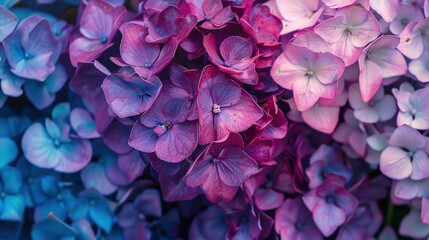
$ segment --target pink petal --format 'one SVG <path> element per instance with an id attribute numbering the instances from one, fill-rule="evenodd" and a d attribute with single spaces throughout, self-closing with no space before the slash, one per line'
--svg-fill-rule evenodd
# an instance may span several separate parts
<path id="1" fill-rule="evenodd" d="M 251 55 L 252 55 L 253 49 L 252 44 L 247 40 L 241 37 L 236 36 L 232 36 L 227 38 L 221 43 L 219 48 L 221 56 L 222 56 L 225 62 L 226 65 L 227 61 L 229 64 L 234 65 L 245 60 L 250 59 Z"/>
<path id="2" fill-rule="evenodd" d="M 220 162 L 220 164 L 217 164 L 219 176 L 222 182 L 229 186 L 238 186 L 242 184 L 245 180 L 256 173 L 258 169 L 258 163 L 249 156 L 241 149 L 237 147 L 226 147 L 217 158 Z"/>
<path id="3" fill-rule="evenodd" d="M 314 79 L 304 79 L 302 80 L 296 81 L 293 86 L 293 93 L 296 105 L 297 105 L 297 109 L 300 111 L 305 111 L 312 107 L 317 101 L 321 95 L 320 91 L 324 88 L 323 87 L 320 82 Z"/>
<path id="4" fill-rule="evenodd" d="M 420 57 L 422 55 L 424 48 L 423 40 L 420 34 L 416 31 L 415 32 L 415 28 L 418 23 L 416 22 L 410 22 L 404 29 L 399 36 L 400 36 L 401 40 L 399 45 L 398 45 L 397 49 L 407 57 L 411 59 L 416 59 Z"/>
<path id="5" fill-rule="evenodd" d="M 232 187 L 225 184 L 220 180 L 219 172 L 215 170 L 216 171 L 211 171 L 207 178 L 207 181 L 202 185 L 203 190 L 206 195 L 207 199 L 212 202 L 217 202 L 221 201 L 228 202 L 233 199 L 238 189 L 238 187 Z"/>
<path id="6" fill-rule="evenodd" d="M 371 61 L 366 61 L 365 58 L 366 54 L 362 54 L 359 60 L 359 66 L 361 70 L 359 77 L 359 82 L 360 90 L 363 101 L 367 102 L 370 101 L 377 92 L 382 82 L 382 78 L 381 71 L 378 65 Z"/>
<path id="7" fill-rule="evenodd" d="M 397 13 L 399 10 L 399 1 L 397 0 L 370 0 L 370 4 L 372 9 L 374 9 L 377 13 L 381 15 L 383 19 L 387 22 L 392 22 L 395 17 Z"/>
<path id="8" fill-rule="evenodd" d="M 306 111 L 302 112 L 302 117 L 305 122 L 310 126 L 315 129 L 324 133 L 331 134 L 337 126 L 339 118 L 340 108 L 338 107 L 323 107 L 318 104 L 316 104 Z"/>

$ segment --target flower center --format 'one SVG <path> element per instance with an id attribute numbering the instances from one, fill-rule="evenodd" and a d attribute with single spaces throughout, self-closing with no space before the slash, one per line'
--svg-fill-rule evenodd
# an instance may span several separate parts
<path id="1" fill-rule="evenodd" d="M 333 196 L 328 196 L 326 199 L 327 202 L 329 203 L 333 203 L 335 201 L 335 197 Z"/>
<path id="2" fill-rule="evenodd" d="M 216 114 L 221 112 L 221 108 L 220 105 L 216 104 L 213 105 L 213 111 L 212 109 L 213 113 L 215 113 Z"/>
<path id="3" fill-rule="evenodd" d="M 166 122 L 162 125 L 156 126 L 154 130 L 157 135 L 160 136 L 166 133 L 168 129 L 169 129 L 173 126 L 172 125 L 170 122 Z"/>
<path id="4" fill-rule="evenodd" d="M 409 22 L 409 20 L 407 19 L 402 19 L 401 22 L 402 25 L 406 26 Z"/>
<path id="5" fill-rule="evenodd" d="M 61 144 L 60 140 L 56 139 L 54 139 L 53 142 L 55 148 L 58 148 Z"/>
<path id="6" fill-rule="evenodd" d="M 308 69 L 305 75 L 307 78 L 308 76 L 308 79 L 312 78 L 315 74 L 313 70 L 310 69 L 309 71 Z"/>
<path id="7" fill-rule="evenodd" d="M 298 230 L 302 230 L 304 226 L 305 225 L 301 222 L 297 222 L 299 223 L 296 223 L 296 227 Z"/>
<path id="8" fill-rule="evenodd" d="M 147 68 L 151 67 L 152 66 L 152 62 L 148 61 L 144 63 L 144 67 Z"/>
<path id="9" fill-rule="evenodd" d="M 146 217 L 145 214 L 141 213 L 138 214 L 138 219 L 141 220 L 145 220 Z"/>
<path id="10" fill-rule="evenodd" d="M 231 62 L 227 60 L 227 61 L 224 62 L 224 65 L 227 67 L 231 67 L 232 65 L 232 63 Z"/>
<path id="11" fill-rule="evenodd" d="M 102 36 L 100 40 L 102 44 L 103 42 L 103 44 L 107 43 L 107 39 L 108 40 L 106 36 Z"/>

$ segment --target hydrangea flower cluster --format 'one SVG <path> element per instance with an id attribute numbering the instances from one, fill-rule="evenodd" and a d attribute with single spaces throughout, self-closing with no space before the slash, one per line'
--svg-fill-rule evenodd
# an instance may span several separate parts
<path id="1" fill-rule="evenodd" d="M 0 2 L 0 239 L 91 239 L 121 240 L 168 239 L 337 239 L 423 239 L 429 237 L 429 85 L 429 0 L 53 0 L 5 0 Z"/>

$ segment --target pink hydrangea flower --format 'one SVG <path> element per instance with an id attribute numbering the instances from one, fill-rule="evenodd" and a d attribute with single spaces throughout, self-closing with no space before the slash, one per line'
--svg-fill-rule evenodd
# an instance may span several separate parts
<path id="1" fill-rule="evenodd" d="M 324 52 L 322 53 L 314 52 L 307 48 L 289 44 L 281 55 L 275 61 L 271 70 L 271 74 L 275 82 L 286 89 L 293 90 L 295 102 L 299 111 L 303 111 L 307 110 L 315 104 L 319 98 L 333 99 L 337 94 L 338 84 L 337 80 L 340 78 L 344 71 L 344 62 L 339 58 L 330 53 Z"/>
<path id="2" fill-rule="evenodd" d="M 359 57 L 364 47 L 370 42 L 377 38 L 381 31 L 379 23 L 373 14 L 365 9 L 361 4 L 354 5 L 342 8 L 336 11 L 334 17 L 328 19 L 318 24 L 313 30 L 322 37 L 328 44 L 332 53 L 344 60 L 346 66 L 353 64 Z"/>
<path id="3" fill-rule="evenodd" d="M 414 92 L 410 92 L 403 89 L 393 89 L 393 93 L 396 99 L 399 110 L 397 117 L 397 125 L 400 126 L 406 124 L 416 129 L 421 130 L 425 130 L 429 129 L 429 89 L 425 88 L 424 89 L 420 89 Z"/>
<path id="4" fill-rule="evenodd" d="M 396 48 L 401 40 L 394 36 L 382 36 L 365 48 L 359 58 L 359 67 L 360 71 L 359 80 L 360 89 L 363 100 L 367 102 L 375 95 L 382 83 L 382 79 L 402 75 L 407 72 L 407 65 L 403 56 Z"/>

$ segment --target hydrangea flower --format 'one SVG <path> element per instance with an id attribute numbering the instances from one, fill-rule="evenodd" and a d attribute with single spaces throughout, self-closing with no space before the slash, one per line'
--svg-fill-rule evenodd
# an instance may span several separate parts
<path id="1" fill-rule="evenodd" d="M 429 19 L 427 18 L 419 21 L 414 21 L 409 23 L 399 35 L 401 40 L 397 48 L 403 54 L 407 57 L 411 59 L 416 59 L 420 57 L 423 53 L 425 49 L 429 49 L 428 41 L 429 39 L 427 32 L 429 27 Z"/>
<path id="2" fill-rule="evenodd" d="M 1 42 L 12 33 L 16 26 L 18 22 L 18 20 L 16 16 L 11 12 L 9 10 L 2 6 L 0 6 L 0 32 L 0 42 Z"/>
<path id="3" fill-rule="evenodd" d="M 7 221 L 22 221 L 24 216 L 25 206 L 24 197 L 21 191 L 22 185 L 22 177 L 18 169 L 9 166 L 5 166 L 0 169 L 0 207 L 0 220 Z"/>
<path id="4" fill-rule="evenodd" d="M 234 18 L 234 14 L 231 10 L 231 5 L 224 8 L 221 0 L 203 0 L 193 1 L 185 0 L 193 5 L 193 12 L 197 17 L 199 22 L 204 21 L 201 25 L 202 28 L 211 30 L 216 29 L 223 28 L 228 22 Z"/>
<path id="5" fill-rule="evenodd" d="M 360 121 L 364 123 L 374 123 L 382 121 L 386 121 L 392 118 L 397 113 L 397 108 L 395 104 L 395 100 L 393 96 L 384 94 L 384 88 L 379 88 L 372 98 L 367 102 L 363 100 L 359 92 L 359 88 L 355 83 L 349 87 L 349 102 L 350 106 L 354 109 L 354 117 Z"/>
<path id="6" fill-rule="evenodd" d="M 401 86 L 402 89 L 393 89 L 393 93 L 396 99 L 399 110 L 397 117 L 397 125 L 400 126 L 404 124 L 408 125 L 415 129 L 421 130 L 425 130 L 429 129 L 429 100 L 426 99 L 429 93 L 429 89 L 426 88 L 415 91 L 412 88 L 412 92 L 409 91 Z"/>
<path id="7" fill-rule="evenodd" d="M 106 77 L 101 86 L 103 90 L 107 102 L 112 109 L 113 112 L 117 114 L 120 118 L 124 118 L 141 114 L 146 111 L 149 110 L 158 95 L 161 88 L 162 84 L 158 77 L 154 76 L 147 80 L 142 78 L 137 74 L 133 72 L 130 72 L 124 69 L 124 71 L 122 71 L 117 74 L 113 74 Z"/>
<path id="8" fill-rule="evenodd" d="M 201 75 L 198 87 L 198 94 L 197 103 L 200 127 L 199 144 L 207 144 L 213 141 L 221 139 L 225 137 L 231 132 L 241 132 L 246 130 L 253 124 L 262 117 L 263 113 L 262 109 L 258 106 L 249 94 L 245 91 L 236 83 L 229 79 L 226 75 L 219 71 L 213 66 L 206 66 Z"/>
<path id="9" fill-rule="evenodd" d="M 124 236 L 125 240 L 129 240 L 133 239 L 137 236 L 141 239 L 151 239 L 152 233 L 150 227 L 150 223 L 151 219 L 155 218 L 156 219 L 162 217 L 162 209 L 160 195 L 158 191 L 154 189 L 146 189 L 135 199 L 133 203 L 128 203 L 123 206 L 118 216 L 118 223 L 124 230 Z"/>
<path id="10" fill-rule="evenodd" d="M 319 240 L 323 239 L 321 232 L 317 228 L 311 216 L 311 212 L 307 209 L 303 202 L 301 198 L 294 198 L 292 199 L 288 199 L 283 203 L 281 207 L 276 210 L 275 217 L 275 227 L 276 231 L 282 239 L 312 239 Z"/>
<path id="11" fill-rule="evenodd" d="M 427 146 L 427 138 L 421 135 L 418 131 L 407 125 L 402 125 L 396 129 L 392 134 L 389 141 L 389 145 L 382 153 L 380 157 L 380 171 L 387 176 L 393 179 L 401 180 L 409 177 L 414 180 L 420 180 L 429 177 L 429 167 L 427 167 L 429 163 L 429 150 Z"/>
<path id="12" fill-rule="evenodd" d="M 360 71 L 359 80 L 361 94 L 364 101 L 367 102 L 374 96 L 381 85 L 383 78 L 386 78 L 403 75 L 407 72 L 407 65 L 403 56 L 399 51 L 395 49 L 398 46 L 400 39 L 393 36 L 382 36 L 374 41 L 364 49 L 359 58 L 359 67 Z"/>
<path id="13" fill-rule="evenodd" d="M 198 139 L 197 130 L 198 132 L 198 121 L 188 121 L 189 107 L 188 103 L 185 99 L 177 98 L 172 98 L 164 94 L 163 89 L 159 95 L 163 97 L 158 98 L 150 110 L 143 114 L 139 120 L 135 124 L 131 132 L 129 140 L 129 145 L 140 151 L 149 153 L 154 152 L 162 160 L 170 162 L 181 162 L 191 155 L 197 145 Z"/>
<path id="14" fill-rule="evenodd" d="M 213 142 L 209 146 L 198 158 L 192 165 L 185 177 L 185 183 L 191 187 L 196 187 L 200 186 L 210 201 L 215 202 L 222 201 L 227 202 L 234 197 L 240 185 L 248 178 L 256 173 L 258 169 L 257 162 L 253 159 L 243 150 L 244 146 L 242 139 L 238 134 L 230 133 L 226 139 Z"/>
<path id="15" fill-rule="evenodd" d="M 82 13 L 79 24 L 79 31 L 76 38 L 72 41 L 71 41 L 69 49 L 71 63 L 76 67 L 79 62 L 88 62 L 92 61 L 100 55 L 100 54 L 113 45 L 112 42 L 120 25 L 122 22 L 126 12 L 123 6 L 114 7 L 108 2 L 101 0 L 96 0 L 94 1 L 89 1 Z"/>
<path id="16" fill-rule="evenodd" d="M 257 57 L 252 57 L 253 47 L 251 42 L 244 38 L 237 36 L 232 36 L 225 39 L 220 43 L 219 48 L 217 46 L 215 35 L 209 34 L 204 37 L 203 43 L 209 57 L 210 61 L 222 71 L 228 74 L 233 78 L 243 83 L 254 85 L 258 83 L 258 75 L 257 75 L 254 62 Z"/>
<path id="17" fill-rule="evenodd" d="M 109 233 L 113 224 L 114 218 L 111 207 L 109 204 L 108 200 L 103 197 L 100 193 L 93 189 L 89 189 L 84 192 L 80 195 L 78 200 L 74 207 L 68 212 L 69 218 L 75 221 L 82 219 L 86 219 L 97 226 L 105 232 Z"/>
<path id="18" fill-rule="evenodd" d="M 353 214 L 359 203 L 357 199 L 340 185 L 336 183 L 328 181 L 317 188 L 312 190 L 304 195 L 303 198 L 304 203 L 311 212 L 315 223 L 325 237 L 329 236 L 341 225 L 346 221 L 346 218 Z"/>
<path id="19" fill-rule="evenodd" d="M 294 98 L 296 104 L 299 111 L 303 111 L 307 110 L 315 104 L 319 98 L 331 99 L 336 96 L 338 87 L 338 80 L 344 72 L 344 62 L 339 58 L 327 52 L 320 53 L 314 52 L 307 48 L 289 44 L 281 55 L 275 61 L 271 70 L 271 74 L 275 82 L 286 89 L 293 90 Z"/>
<path id="20" fill-rule="evenodd" d="M 188 15 L 184 16 L 180 9 L 174 6 L 170 5 L 159 12 L 156 12 L 149 16 L 147 20 L 148 34 L 145 38 L 147 42 L 152 43 L 163 43 L 167 42 L 170 37 L 175 37 L 178 43 L 180 43 L 188 36 L 195 25 L 198 19 L 193 15 Z"/>
<path id="21" fill-rule="evenodd" d="M 39 81 L 44 81 L 55 69 L 55 65 L 61 53 L 61 42 L 53 33 L 51 28 L 49 22 L 45 19 L 36 15 L 33 15 L 21 21 L 16 30 L 3 41 L 3 45 L 6 57 L 10 66 L 10 71 L 17 76 L 24 78 L 33 79 Z"/>
<path id="22" fill-rule="evenodd" d="M 347 67 L 357 61 L 364 47 L 370 42 L 377 38 L 381 31 L 379 23 L 373 14 L 365 9 L 362 5 L 358 4 L 339 9 L 335 14 L 334 17 L 326 20 L 320 23 L 315 27 L 314 31 L 324 39 L 329 45 L 330 51 L 344 61 Z"/>
<path id="23" fill-rule="evenodd" d="M 292 32 L 296 30 L 303 29 L 313 26 L 321 15 L 323 11 L 323 7 L 321 5 L 318 0 L 295 1 L 291 0 L 272 0 L 267 3 L 271 8 L 272 11 L 275 11 L 283 23 L 283 28 L 281 32 L 282 35 Z"/>
<path id="24" fill-rule="evenodd" d="M 121 26 L 121 32 L 123 37 L 120 46 L 120 52 L 123 63 L 119 62 L 122 66 L 131 65 L 139 75 L 147 79 L 161 71 L 173 58 L 177 47 L 177 38 L 168 38 L 167 42 L 161 47 L 161 44 L 157 43 L 148 43 L 146 39 L 149 33 L 143 22 L 133 21 L 135 22 L 128 22 Z"/>
<path id="25" fill-rule="evenodd" d="M 90 142 L 84 139 L 70 138 L 69 133 L 70 127 L 66 124 L 59 124 L 52 120 L 47 118 L 44 123 L 33 123 L 26 131 L 22 139 L 22 147 L 25 157 L 34 165 L 42 168 L 55 169 L 56 171 L 69 173 L 79 171 L 87 165 L 92 156 L 92 148 Z"/>

